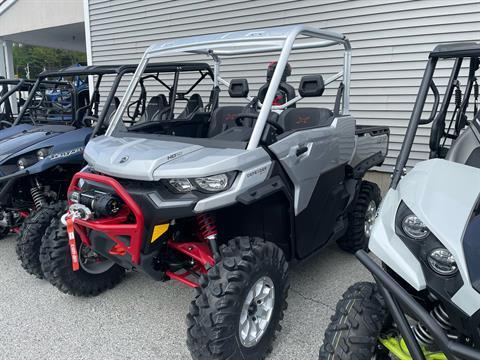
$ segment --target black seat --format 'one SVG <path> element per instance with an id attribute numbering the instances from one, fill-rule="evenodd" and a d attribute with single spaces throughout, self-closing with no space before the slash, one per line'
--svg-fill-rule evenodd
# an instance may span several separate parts
<path id="1" fill-rule="evenodd" d="M 291 108 L 285 110 L 280 114 L 278 122 L 280 126 L 282 126 L 285 131 L 292 131 L 304 129 L 330 126 L 334 118 L 334 114 L 331 110 L 324 108 Z"/>
<path id="2" fill-rule="evenodd" d="M 145 113 L 142 117 L 146 122 L 153 121 L 157 121 L 165 119 L 168 114 L 170 108 L 169 107 L 167 99 L 164 94 L 159 94 L 156 96 L 151 97 L 146 108 Z"/>
<path id="3" fill-rule="evenodd" d="M 188 119 L 195 113 L 202 110 L 203 108 L 203 101 L 200 95 L 196 93 L 192 94 L 186 104 L 185 108 L 178 116 L 179 119 Z"/>
<path id="4" fill-rule="evenodd" d="M 223 107 L 219 107 L 213 111 L 210 121 L 207 137 L 213 137 L 226 130 L 237 125 L 235 120 L 240 113 L 244 112 L 245 106 L 225 106 Z"/>

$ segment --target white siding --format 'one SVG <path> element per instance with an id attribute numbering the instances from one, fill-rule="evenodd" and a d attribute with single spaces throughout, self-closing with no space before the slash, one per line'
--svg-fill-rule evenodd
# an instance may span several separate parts
<path id="1" fill-rule="evenodd" d="M 387 125 L 392 129 L 389 156 L 384 169 L 389 170 L 398 153 L 425 65 L 428 53 L 437 43 L 457 41 L 480 41 L 480 30 L 478 23 L 480 8 L 480 0 L 420 0 L 416 1 L 398 0 L 304 0 L 300 1 L 268 0 L 237 1 L 231 0 L 183 0 L 167 1 L 145 0 L 89 0 L 89 5 L 92 57 L 95 64 L 131 63 L 138 61 L 146 47 L 155 41 L 172 38 L 244 29 L 301 23 L 345 33 L 352 42 L 353 52 L 351 111 L 360 124 Z M 339 63 L 339 51 L 325 53 L 320 59 L 309 51 L 303 51 L 292 58 L 293 71 L 291 82 L 295 86 L 302 75 L 310 73 L 320 73 L 326 76 L 338 71 L 334 65 Z M 266 62 L 275 56 L 264 56 L 256 58 L 246 57 L 232 60 L 225 65 L 226 77 L 247 77 L 254 91 L 264 82 Z M 428 157 L 428 129 L 423 128 L 419 130 L 412 154 L 413 162 Z M 437 77 L 439 85 L 445 83 L 449 71 L 440 69 Z M 325 94 L 321 102 L 333 103 L 334 89 Z"/>

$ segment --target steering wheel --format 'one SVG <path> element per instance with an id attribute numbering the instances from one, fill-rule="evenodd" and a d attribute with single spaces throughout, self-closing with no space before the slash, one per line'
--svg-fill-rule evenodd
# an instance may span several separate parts
<path id="1" fill-rule="evenodd" d="M 279 135 L 285 132 L 284 128 L 276 122 L 268 118 L 266 122 L 273 127 L 276 131 L 278 135 Z"/>
<path id="2" fill-rule="evenodd" d="M 236 117 L 235 122 L 237 126 L 244 126 L 243 121 L 240 119 L 256 119 L 258 118 L 258 114 L 248 113 L 241 113 Z M 267 118 L 266 122 L 270 125 L 275 129 L 277 134 L 281 134 L 285 131 L 281 125 L 272 120 Z"/>

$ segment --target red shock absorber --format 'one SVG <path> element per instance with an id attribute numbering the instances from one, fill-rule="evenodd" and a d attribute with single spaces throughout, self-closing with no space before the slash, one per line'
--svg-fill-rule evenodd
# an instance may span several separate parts
<path id="1" fill-rule="evenodd" d="M 217 241 L 217 237 L 218 233 L 216 225 L 215 217 L 211 214 L 207 213 L 197 214 L 196 218 L 200 236 L 205 241 L 209 244 L 215 259 L 219 255 Z"/>
<path id="2" fill-rule="evenodd" d="M 206 213 L 201 213 L 203 214 L 198 214 L 196 217 L 199 230 L 199 234 L 201 235 L 202 239 L 207 241 L 211 237 L 216 237 L 218 234 L 216 226 L 215 219 L 212 214 Z"/>

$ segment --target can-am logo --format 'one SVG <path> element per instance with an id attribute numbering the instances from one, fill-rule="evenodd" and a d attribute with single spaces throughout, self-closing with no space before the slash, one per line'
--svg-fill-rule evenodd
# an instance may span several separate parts
<path id="1" fill-rule="evenodd" d="M 50 155 L 50 157 L 52 160 L 69 157 L 70 156 L 80 153 L 82 153 L 84 149 L 84 147 L 79 147 L 68 151 L 57 153 Z"/>

